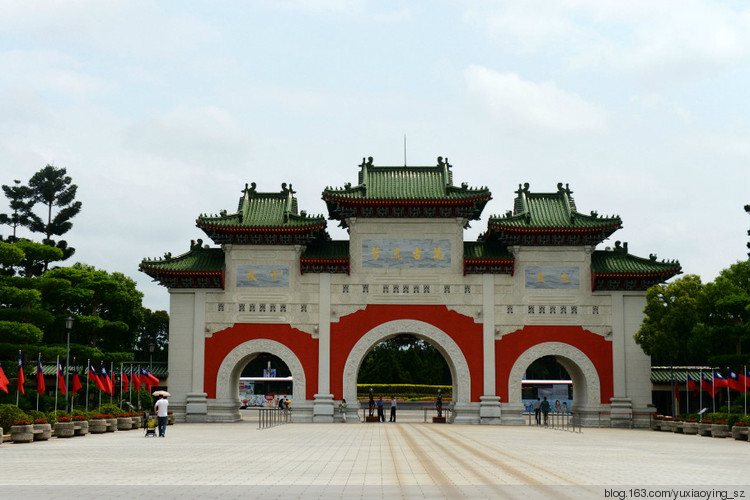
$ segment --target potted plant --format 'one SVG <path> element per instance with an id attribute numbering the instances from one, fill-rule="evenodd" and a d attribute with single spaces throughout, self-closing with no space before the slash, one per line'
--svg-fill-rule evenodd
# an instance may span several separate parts
<path id="1" fill-rule="evenodd" d="M 117 430 L 130 430 L 132 427 L 132 419 L 128 413 L 122 413 L 116 417 L 117 425 Z"/>
<path id="2" fill-rule="evenodd" d="M 171 425 L 175 424 L 175 417 L 173 412 L 168 410 L 167 425 Z"/>
<path id="3" fill-rule="evenodd" d="M 28 443 L 34 440 L 33 424 L 28 419 L 19 419 L 14 421 L 14 424 L 11 428 L 11 437 L 14 443 Z"/>
<path id="4" fill-rule="evenodd" d="M 712 436 L 711 432 L 712 420 L 708 419 L 703 419 L 700 421 L 699 428 L 699 434 L 702 436 Z"/>
<path id="5" fill-rule="evenodd" d="M 76 436 L 83 436 L 89 433 L 89 422 L 84 415 L 76 415 L 72 417 L 74 425 L 74 432 Z"/>
<path id="6" fill-rule="evenodd" d="M 651 423 L 651 429 L 656 431 L 660 431 L 661 429 L 661 425 L 663 418 L 663 416 L 659 415 L 655 415 Z"/>
<path id="7" fill-rule="evenodd" d="M 684 434 L 690 435 L 694 435 L 698 434 L 699 429 L 699 425 L 695 418 L 686 418 L 683 423 L 682 428 Z"/>
<path id="8" fill-rule="evenodd" d="M 34 432 L 34 440 L 46 440 L 50 439 L 52 431 L 52 427 L 48 422 L 46 418 L 39 418 L 34 420 L 33 426 Z"/>
<path id="9" fill-rule="evenodd" d="M 666 416 L 662 419 L 661 428 L 661 430 L 664 431 L 669 432 L 673 432 L 674 426 L 674 420 L 672 417 Z"/>
<path id="10" fill-rule="evenodd" d="M 725 420 L 720 419 L 713 422 L 711 429 L 711 433 L 712 437 L 719 438 L 724 438 L 729 436 L 729 428 Z"/>
<path id="11" fill-rule="evenodd" d="M 673 421 L 673 432 L 676 433 L 683 433 L 684 424 L 684 420 L 681 418 L 675 418 Z"/>
<path id="12" fill-rule="evenodd" d="M 70 438 L 74 436 L 75 432 L 74 424 L 73 420 L 69 417 L 58 417 L 57 421 L 54 425 L 54 435 L 58 438 Z"/>
<path id="13" fill-rule="evenodd" d="M 131 416 L 132 426 L 133 429 L 138 429 L 142 427 L 142 418 L 143 420 L 142 414 L 136 413 L 131 413 L 130 416 Z"/>
<path id="14" fill-rule="evenodd" d="M 107 432 L 107 421 L 108 415 L 100 414 L 95 414 L 89 422 L 89 432 L 93 434 L 101 434 Z"/>
<path id="15" fill-rule="evenodd" d="M 749 431 L 748 423 L 744 421 L 737 421 L 731 428 L 732 437 L 736 440 L 750 440 L 748 429 Z"/>

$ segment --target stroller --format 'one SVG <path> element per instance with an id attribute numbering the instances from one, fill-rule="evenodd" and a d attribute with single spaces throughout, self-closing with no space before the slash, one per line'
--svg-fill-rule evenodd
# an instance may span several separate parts
<path id="1" fill-rule="evenodd" d="M 152 412 L 144 413 L 143 420 L 143 426 L 145 430 L 145 437 L 151 436 L 156 438 L 157 419 L 156 415 Z"/>

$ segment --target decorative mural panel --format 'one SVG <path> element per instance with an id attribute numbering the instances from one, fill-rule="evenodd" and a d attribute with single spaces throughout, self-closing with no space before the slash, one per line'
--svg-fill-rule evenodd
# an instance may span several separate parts
<path id="1" fill-rule="evenodd" d="M 368 268 L 449 268 L 451 264 L 451 241 L 447 239 L 364 239 L 362 245 L 362 266 Z"/>
<path id="2" fill-rule="evenodd" d="M 290 283 L 290 273 L 289 266 L 283 265 L 276 266 L 270 265 L 237 265 L 237 287 L 289 287 Z"/>
<path id="3" fill-rule="evenodd" d="M 530 289 L 580 289 L 580 274 L 579 267 L 573 266 L 529 266 L 525 268 L 525 288 Z"/>

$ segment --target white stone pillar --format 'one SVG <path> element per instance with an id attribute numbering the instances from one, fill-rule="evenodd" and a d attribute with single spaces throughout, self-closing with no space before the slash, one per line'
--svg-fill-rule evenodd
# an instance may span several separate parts
<path id="1" fill-rule="evenodd" d="M 206 320 L 206 301 L 207 295 L 206 290 L 197 290 L 194 295 L 192 350 L 192 364 L 191 389 L 186 396 L 186 422 L 207 422 L 207 395 L 204 391 L 205 336 Z"/>
<path id="2" fill-rule="evenodd" d="M 483 274 L 483 282 L 483 364 L 483 394 L 480 398 L 480 423 L 499 425 L 501 415 L 500 398 L 496 396 L 495 371 L 496 367 L 495 362 L 495 280 L 494 274 Z"/>
<path id="3" fill-rule="evenodd" d="M 319 353 L 318 366 L 318 392 L 314 394 L 313 415 L 313 422 L 333 422 L 333 415 L 334 411 L 333 396 L 330 392 L 330 329 L 331 307 L 331 274 L 321 272 L 319 280 L 319 309 L 318 332 Z"/>
<path id="4" fill-rule="evenodd" d="M 613 383 L 613 396 L 610 401 L 610 426 L 615 427 L 631 427 L 633 422 L 632 407 L 632 400 L 628 397 L 625 339 L 626 332 L 624 296 L 624 292 L 612 291 L 611 295 L 612 313 L 612 335 Z"/>

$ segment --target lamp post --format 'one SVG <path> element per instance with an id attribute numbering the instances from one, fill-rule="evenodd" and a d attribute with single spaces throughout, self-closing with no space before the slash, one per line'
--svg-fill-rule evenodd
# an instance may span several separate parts
<path id="1" fill-rule="evenodd" d="M 152 369 L 152 360 L 153 354 L 155 347 L 154 343 L 150 343 L 152 344 L 149 344 L 150 357 L 149 366 L 149 370 L 151 373 Z"/>
<path id="2" fill-rule="evenodd" d="M 70 334 L 74 321 L 74 317 L 68 316 L 65 320 L 65 324 L 67 332 L 66 362 L 65 377 L 66 399 L 66 412 L 70 412 L 69 405 L 69 396 L 70 392 L 68 388 L 69 388 L 69 382 L 68 378 L 69 370 L 70 339 Z"/>

